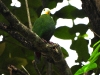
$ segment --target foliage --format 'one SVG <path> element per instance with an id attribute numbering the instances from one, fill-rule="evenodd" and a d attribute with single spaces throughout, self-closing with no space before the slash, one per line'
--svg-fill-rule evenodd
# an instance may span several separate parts
<path id="1" fill-rule="evenodd" d="M 99 45 L 100 41 L 96 42 L 93 46 L 94 47 L 96 47 L 89 59 L 88 58 L 89 63 L 86 65 L 85 65 L 76 72 L 75 75 L 79 75 L 80 74 L 85 73 L 96 68 L 97 68 L 97 63 L 96 62 L 100 55 L 99 49 L 100 47 L 100 43 Z"/>
<path id="2" fill-rule="evenodd" d="M 73 67 L 71 67 L 72 72 L 75 73 L 76 71 L 76 74 L 74 75 L 78 75 L 93 69 L 97 67 L 97 64 L 95 62 L 100 54 L 98 51 L 99 45 L 97 48 L 96 46 L 95 52 L 93 52 L 90 58 L 90 60 L 89 57 L 88 48 L 88 40 L 84 39 L 85 36 L 83 35 L 86 35 L 86 31 L 88 30 L 88 25 L 86 25 L 82 24 L 74 25 L 74 23 L 72 28 L 70 28 L 66 26 L 62 26 L 56 29 L 54 35 L 55 37 L 66 40 L 72 40 L 72 43 L 70 47 L 71 49 L 76 51 L 78 55 L 78 60 L 77 58 L 76 62 L 81 63 L 84 61 L 88 61 L 88 58 L 90 63 L 82 67 L 82 65 L 80 64 L 78 65 L 73 65 Z M 16 67 L 21 68 L 20 64 L 21 65 L 24 65 L 27 70 L 28 70 L 31 75 L 36 75 L 36 72 L 34 67 L 31 61 L 34 60 L 34 55 L 33 51 L 30 50 L 22 46 L 18 41 L 13 38 L 8 34 L 5 32 L 1 30 L 0 31 L 0 35 L 3 35 L 4 37 L 3 41 L 0 44 L 0 60 L 3 60 L 1 61 L 0 62 L 0 74 L 1 72 L 5 74 L 9 74 L 8 69 L 7 71 L 7 66 L 11 64 L 14 64 Z M 58 11 L 54 14 L 53 15 L 55 22 L 56 22 L 58 18 L 64 18 L 73 19 L 73 20 L 77 18 L 77 17 L 82 18 L 86 17 L 86 14 L 82 11 L 84 10 L 80 10 L 73 6 L 69 5 L 64 7 Z M 10 0 L 2 0 L 5 4 L 11 11 L 14 15 L 16 15 L 19 20 L 27 26 L 28 26 L 27 13 L 26 14 L 25 0 L 19 0 L 21 3 L 21 7 L 19 8 L 10 6 Z M 39 17 L 42 9 L 42 5 L 41 0 L 29 0 L 29 7 L 32 23 L 33 24 L 35 20 Z M 46 4 L 48 8 L 55 8 L 58 2 L 62 2 L 62 0 L 46 0 L 47 4 Z M 62 51 L 64 55 L 64 57 L 68 57 L 68 52 L 62 46 Z M 0 22 L 8 23 L 2 15 L 0 15 Z M 53 73 L 54 75 L 58 75 L 58 74 L 55 67 L 52 68 L 54 68 Z M 81 34 L 78 36 L 74 35 L 78 32 Z M 41 66 L 39 63 L 39 67 L 43 67 L 43 63 Z M 75 37 L 79 38 L 76 40 L 74 40 Z M 46 70 L 42 73 L 45 75 Z M 68 25 L 68 24 L 69 23 L 65 24 Z M 92 67 L 91 65 L 92 63 Z M 79 69 L 80 68 L 82 69 Z"/>

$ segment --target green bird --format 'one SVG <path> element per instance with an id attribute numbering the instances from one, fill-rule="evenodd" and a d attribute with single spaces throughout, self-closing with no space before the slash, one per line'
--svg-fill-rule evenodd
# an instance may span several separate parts
<path id="1" fill-rule="evenodd" d="M 50 9 L 46 8 L 45 7 L 42 11 L 41 16 L 37 19 L 36 20 L 34 23 L 33 28 L 32 30 L 41 38 L 47 41 L 48 43 L 53 34 L 55 30 L 55 23 L 53 19 L 50 15 Z M 35 52 L 35 60 L 38 61 L 41 59 L 41 53 L 39 52 Z"/>

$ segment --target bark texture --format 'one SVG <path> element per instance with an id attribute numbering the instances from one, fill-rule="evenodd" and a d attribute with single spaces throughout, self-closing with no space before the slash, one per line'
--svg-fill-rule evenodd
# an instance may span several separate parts
<path id="1" fill-rule="evenodd" d="M 82 2 L 82 7 L 83 9 L 86 13 L 89 19 L 90 23 L 90 28 L 99 35 L 100 35 L 100 30 L 99 32 L 100 26 L 100 0 L 81 0 Z"/>
<path id="2" fill-rule="evenodd" d="M 54 66 L 58 69 L 59 75 L 72 75 L 71 71 L 68 66 L 66 61 L 64 59 L 60 46 L 57 44 L 51 44 L 47 42 L 45 42 L 35 33 L 28 28 L 17 19 L 4 4 L 1 0 L 0 1 L 0 12 L 5 18 L 9 23 L 9 25 L 8 25 L 4 23 L 0 23 L 0 29 L 4 30 L 5 31 L 11 35 L 11 36 L 17 40 L 24 46 L 30 49 L 31 50 L 35 50 L 33 51 L 38 50 L 40 52 L 42 53 L 40 54 L 45 54 L 48 59 L 52 60 L 51 63 L 56 65 Z"/>
<path id="3" fill-rule="evenodd" d="M 100 40 L 100 0 L 81 0 L 82 2 L 82 7 L 83 9 L 86 13 L 89 19 L 90 23 L 90 28 L 93 32 L 95 36 L 92 40 L 92 45 L 98 41 Z M 93 70 L 94 72 L 95 70 L 95 75 L 99 75 L 100 73 L 100 68 L 98 67 L 97 69 Z M 100 58 L 96 61 L 98 65 L 99 66 L 100 64 Z M 89 75 L 91 74 L 87 74 L 85 75 Z"/>

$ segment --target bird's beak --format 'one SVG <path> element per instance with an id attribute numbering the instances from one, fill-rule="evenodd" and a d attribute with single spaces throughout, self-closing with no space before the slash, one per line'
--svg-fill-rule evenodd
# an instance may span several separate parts
<path id="1" fill-rule="evenodd" d="M 47 11 L 46 14 L 50 14 L 50 11 Z"/>

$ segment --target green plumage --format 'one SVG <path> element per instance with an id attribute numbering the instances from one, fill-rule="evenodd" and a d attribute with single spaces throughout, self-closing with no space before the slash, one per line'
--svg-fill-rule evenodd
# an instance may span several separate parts
<path id="1" fill-rule="evenodd" d="M 52 17 L 46 14 L 44 14 L 39 17 L 41 18 L 39 18 L 34 22 L 33 29 L 32 30 L 41 38 L 47 41 L 49 41 L 55 30 L 55 23 L 53 19 L 51 18 Z M 38 62 L 39 61 L 41 57 L 41 53 L 39 52 L 35 52 L 35 60 Z"/>
<path id="2" fill-rule="evenodd" d="M 49 41 L 54 32 L 55 28 L 55 23 L 53 19 L 51 18 L 52 17 L 46 14 L 42 15 L 41 14 L 40 18 L 38 18 L 35 22 L 33 26 L 33 30 L 36 34 L 37 32 L 37 35 L 47 41 Z"/>

